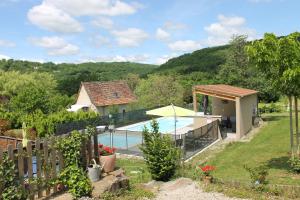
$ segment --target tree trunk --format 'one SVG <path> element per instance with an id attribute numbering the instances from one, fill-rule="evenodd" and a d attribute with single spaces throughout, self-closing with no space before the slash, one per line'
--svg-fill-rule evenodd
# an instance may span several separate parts
<path id="1" fill-rule="evenodd" d="M 288 97 L 289 101 L 289 108 L 290 124 L 290 140 L 291 150 L 293 154 L 294 141 L 293 130 L 293 120 L 292 116 L 293 118 L 292 113 L 292 97 L 290 96 Z"/>
<path id="2" fill-rule="evenodd" d="M 299 148 L 299 138 L 300 140 L 299 136 L 299 132 L 298 117 L 298 100 L 297 102 L 298 98 L 297 100 L 298 97 L 295 96 L 294 99 L 295 113 L 295 117 L 296 133 L 296 138 L 297 148 Z"/>

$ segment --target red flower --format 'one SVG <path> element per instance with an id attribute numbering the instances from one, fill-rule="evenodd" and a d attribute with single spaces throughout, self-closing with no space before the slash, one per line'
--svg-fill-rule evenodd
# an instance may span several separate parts
<path id="1" fill-rule="evenodd" d="M 103 147 L 103 144 L 99 144 L 98 147 L 101 148 Z"/>
<path id="2" fill-rule="evenodd" d="M 204 174 L 204 175 L 209 176 L 211 172 L 215 170 L 217 168 L 214 166 L 207 165 L 203 167 L 199 166 L 199 167 L 202 171 Z"/>
<path id="3" fill-rule="evenodd" d="M 111 148 L 107 146 L 102 146 L 100 150 L 100 153 L 99 154 L 103 156 L 110 155 L 114 154 L 116 152 L 116 148 L 114 147 Z"/>

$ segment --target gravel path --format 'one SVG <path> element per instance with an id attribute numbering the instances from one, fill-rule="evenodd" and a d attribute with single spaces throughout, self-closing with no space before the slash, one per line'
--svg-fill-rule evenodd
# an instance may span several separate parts
<path id="1" fill-rule="evenodd" d="M 199 187 L 197 183 L 192 181 L 191 179 L 184 178 L 180 178 L 166 183 L 161 183 L 159 184 L 159 188 L 155 200 L 236 200 L 239 198 L 230 198 L 225 196 L 224 194 L 211 192 L 205 192 Z"/>

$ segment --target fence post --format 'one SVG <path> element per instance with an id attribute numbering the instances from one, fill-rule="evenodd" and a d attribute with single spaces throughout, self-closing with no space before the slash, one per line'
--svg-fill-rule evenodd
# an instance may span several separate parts
<path id="1" fill-rule="evenodd" d="M 3 155 L 3 151 L 0 147 L 0 165 L 2 163 Z"/>
<path id="2" fill-rule="evenodd" d="M 51 143 L 51 152 L 50 156 L 51 164 L 51 178 L 56 178 L 56 149 L 54 147 L 54 141 L 52 138 Z M 53 189 L 54 193 L 57 192 L 57 184 L 55 184 Z"/>
<path id="3" fill-rule="evenodd" d="M 127 152 L 128 150 L 128 140 L 127 129 L 126 131 L 126 142 Z"/>
<path id="4" fill-rule="evenodd" d="M 38 190 L 38 198 L 41 198 L 42 197 L 42 193 L 41 186 L 39 183 L 39 182 L 41 179 L 42 178 L 41 173 L 41 145 L 40 145 L 41 143 L 39 139 L 37 139 L 36 142 L 36 147 L 35 145 L 36 151 L 36 166 L 37 172 L 38 186 L 37 184 Z"/>
<path id="5" fill-rule="evenodd" d="M 7 148 L 8 152 L 8 158 L 12 160 L 14 160 L 13 147 L 10 143 L 8 146 L 8 150 Z"/>
<path id="6" fill-rule="evenodd" d="M 47 183 L 49 180 L 49 168 L 50 170 L 48 163 L 49 165 L 48 154 L 48 143 L 45 139 L 43 146 L 44 152 L 44 175 Z M 50 195 L 50 187 L 49 189 L 48 185 L 46 185 L 46 196 Z"/>
<path id="7" fill-rule="evenodd" d="M 18 167 L 19 177 L 20 183 L 23 188 L 25 187 L 24 184 L 24 163 L 23 150 L 23 146 L 20 142 L 17 147 L 18 151 Z"/>
<path id="8" fill-rule="evenodd" d="M 93 140 L 94 144 L 94 158 L 98 164 L 100 162 L 99 159 L 98 144 L 98 139 L 97 134 L 94 134 L 93 137 L 94 142 Z"/>
<path id="9" fill-rule="evenodd" d="M 28 141 L 27 144 L 27 152 L 28 156 L 27 159 L 28 157 L 27 163 L 28 161 L 28 172 L 29 188 L 29 193 L 30 193 L 29 197 L 30 199 L 34 199 L 33 191 L 33 187 L 31 183 L 33 176 L 32 158 L 32 145 L 31 141 Z"/>

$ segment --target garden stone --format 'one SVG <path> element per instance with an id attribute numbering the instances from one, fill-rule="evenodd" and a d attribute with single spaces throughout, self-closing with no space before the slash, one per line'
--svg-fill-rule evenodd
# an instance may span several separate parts
<path id="1" fill-rule="evenodd" d="M 129 179 L 128 177 L 124 175 L 124 170 L 120 169 L 113 172 L 108 173 L 107 175 L 103 177 L 100 181 L 92 183 L 94 188 L 92 194 L 92 196 L 97 198 L 101 196 L 104 192 L 109 192 L 114 193 L 120 190 L 121 189 L 128 189 L 129 187 Z"/>

